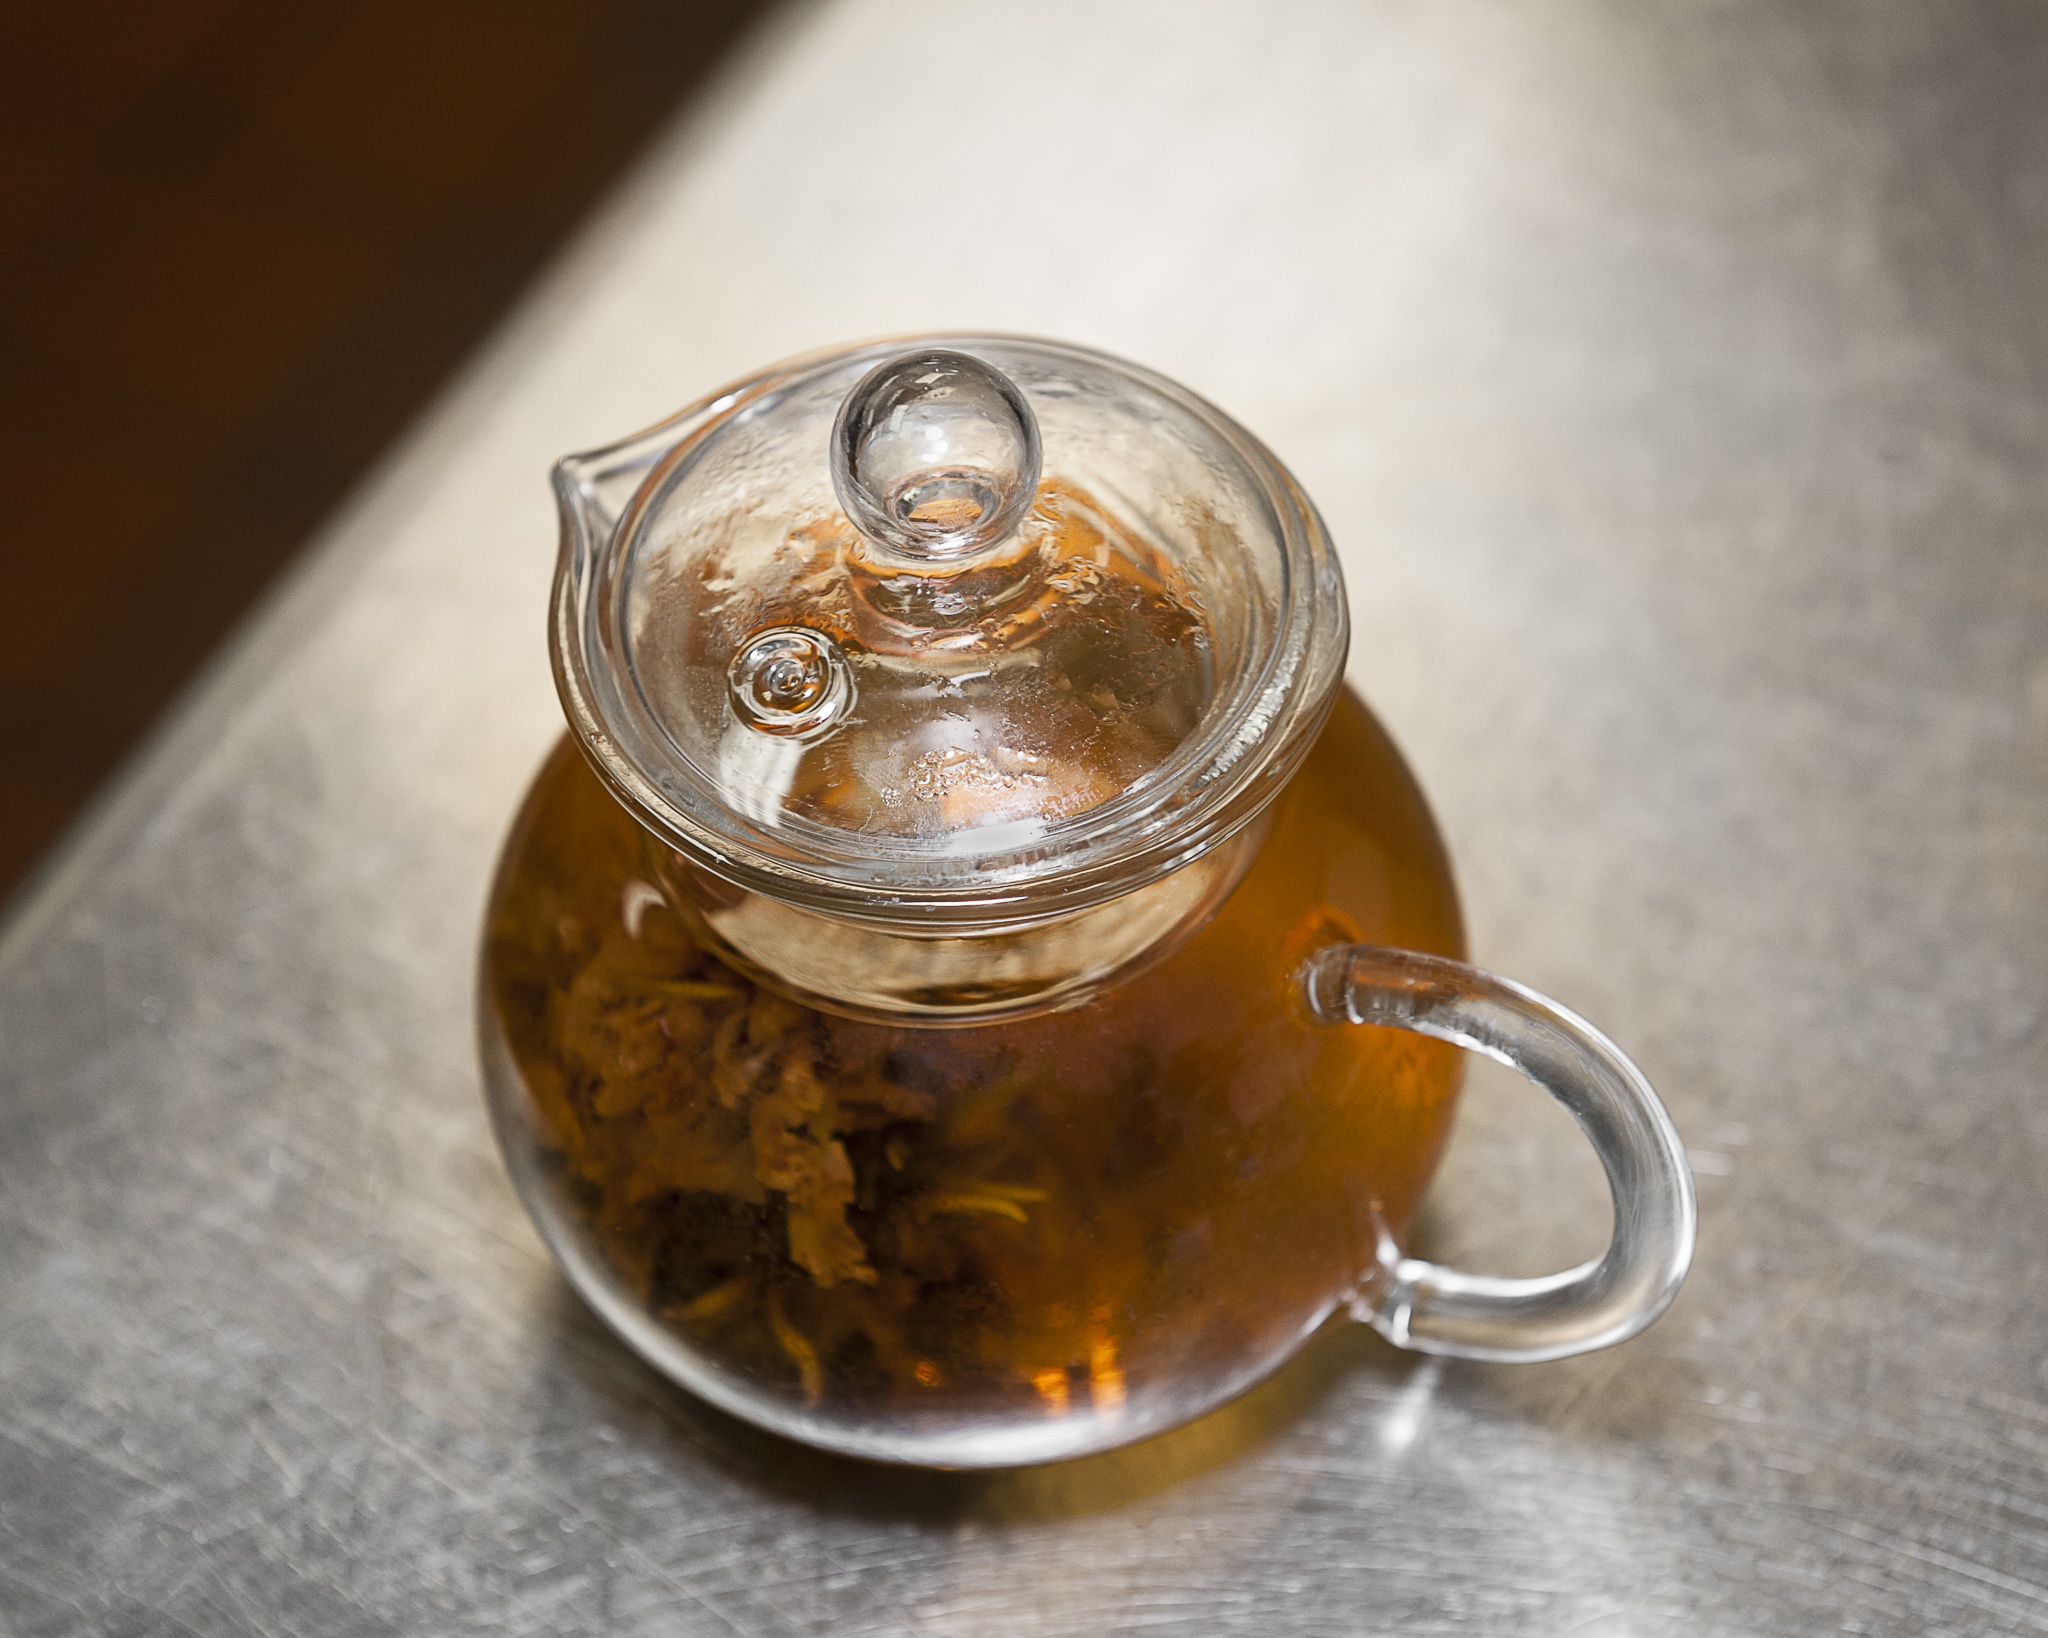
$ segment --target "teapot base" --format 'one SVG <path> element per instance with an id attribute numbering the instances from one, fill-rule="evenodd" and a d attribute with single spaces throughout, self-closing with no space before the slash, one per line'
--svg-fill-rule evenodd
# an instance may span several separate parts
<path id="1" fill-rule="evenodd" d="M 509 838 L 488 912 L 478 1002 L 486 1095 L 515 1186 L 556 1258 L 584 1298 L 652 1365 L 721 1409 L 801 1441 L 854 1457 L 945 1467 L 992 1468 L 1079 1456 L 1167 1430 L 1237 1395 L 1284 1362 L 1373 1266 L 1382 1233 L 1404 1234 L 1447 1131 L 1460 1070 L 1456 1049 L 1400 1031 L 1321 1028 L 1294 1002 L 1295 972 L 1319 946 L 1362 939 L 1457 956 L 1463 943 L 1448 864 L 1419 792 L 1377 722 L 1347 693 L 1274 811 L 1257 860 L 1214 917 L 1163 963 L 1070 1012 L 963 1030 L 863 1023 L 807 1009 L 719 961 L 647 881 L 639 832 L 565 739 L 541 770 Z"/>

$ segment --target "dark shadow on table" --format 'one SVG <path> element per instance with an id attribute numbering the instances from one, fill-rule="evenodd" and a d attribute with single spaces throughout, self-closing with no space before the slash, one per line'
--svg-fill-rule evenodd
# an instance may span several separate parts
<path id="1" fill-rule="evenodd" d="M 0 479 L 9 497 L 8 597 L 0 605 L 0 900 L 334 508 L 481 342 L 633 160 L 731 49 L 768 0 L 155 0 L 149 5 L 0 7 Z"/>

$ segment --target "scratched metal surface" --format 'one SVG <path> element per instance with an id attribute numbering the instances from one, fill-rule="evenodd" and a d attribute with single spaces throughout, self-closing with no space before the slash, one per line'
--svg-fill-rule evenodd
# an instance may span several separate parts
<path id="1" fill-rule="evenodd" d="M 725 1634 L 2019 1633 L 2048 1629 L 2048 1040 L 2048 12 L 2032 6 L 1468 1 L 1280 6 L 858 2 L 788 13 L 760 39 L 390 465 L 9 926 L 0 974 L 0 1623 L 9 1634 Z M 853 1469 L 756 1437 L 689 1404 L 614 1344 L 554 1275 L 502 1178 L 479 1108 L 467 1021 L 472 939 L 492 849 L 555 724 L 540 618 L 553 541 L 543 468 L 762 360 L 851 334 L 964 323 L 1049 331 L 1119 349 L 1191 381 L 1258 428 L 1300 472 L 1346 546 L 1359 622 L 1354 673 L 1412 754 L 1454 843 L 1481 958 L 1578 1004 L 1641 1057 L 1697 1152 L 1703 1220 L 1697 1271 L 1666 1321 L 1622 1350 L 1543 1368 L 1437 1367 L 1340 1333 L 1247 1401 L 1180 1435 L 1088 1464 L 976 1480 Z M 1602 1231 L 1589 1166 L 1527 1097 L 1480 1087 L 1429 1210 L 1431 1246 L 1499 1266 L 1556 1263 Z"/>

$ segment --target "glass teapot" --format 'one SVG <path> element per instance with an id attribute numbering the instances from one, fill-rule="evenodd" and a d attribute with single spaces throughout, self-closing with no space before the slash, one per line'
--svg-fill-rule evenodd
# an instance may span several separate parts
<path id="1" fill-rule="evenodd" d="M 512 1177 L 550 1248 L 582 1295 L 651 1363 L 712 1404 L 785 1435 L 854 1456 L 966 1468 L 1018 1464 L 1094 1452 L 1183 1423 L 1254 1384 L 1332 1316 L 1357 1316 L 1406 1349 L 1492 1360 L 1549 1360 L 1624 1340 L 1668 1305 L 1691 1259 L 1695 1205 L 1679 1139 L 1642 1074 L 1593 1027 L 1522 986 L 1467 966 L 1449 864 L 1420 793 L 1382 729 L 1342 684 L 1349 616 L 1336 555 L 1314 507 L 1272 453 L 1218 410 L 1163 377 L 1100 353 L 1043 340 L 977 335 L 863 345 L 782 364 L 554 473 L 564 526 L 550 643 L 571 733 L 541 770 L 508 840 L 487 915 L 478 1006 L 487 1098 Z M 1446 1135 L 1464 1047 L 1518 1068 L 1567 1107 L 1601 1158 L 1614 1196 L 1613 1242 L 1595 1262 L 1540 1280 L 1478 1277 L 1405 1256 L 1401 1243 Z"/>

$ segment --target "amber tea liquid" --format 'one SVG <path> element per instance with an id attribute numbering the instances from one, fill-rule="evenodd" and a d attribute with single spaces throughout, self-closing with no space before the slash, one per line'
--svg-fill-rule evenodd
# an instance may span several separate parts
<path id="1" fill-rule="evenodd" d="M 1258 859 L 1219 913 L 1164 962 L 1076 1010 L 981 1028 L 924 1029 L 853 1022 L 800 1006 L 737 973 L 700 945 L 652 885 L 641 833 L 565 739 L 541 771 L 510 837 L 488 915 L 484 1000 L 504 1038 L 527 1107 L 498 1121 L 507 1145 L 528 1144 L 554 1209 L 626 1296 L 743 1396 L 844 1425 L 961 1428 L 1083 1416 L 1162 1428 L 1269 1371 L 1359 1283 L 1382 1233 L 1402 1237 L 1446 1135 L 1459 1068 L 1455 1049 L 1403 1031 L 1309 1024 L 1293 995 L 1299 963 L 1326 943 L 1363 940 L 1461 956 L 1459 915 L 1443 851 L 1415 785 L 1372 716 L 1347 693 L 1277 807 Z"/>

